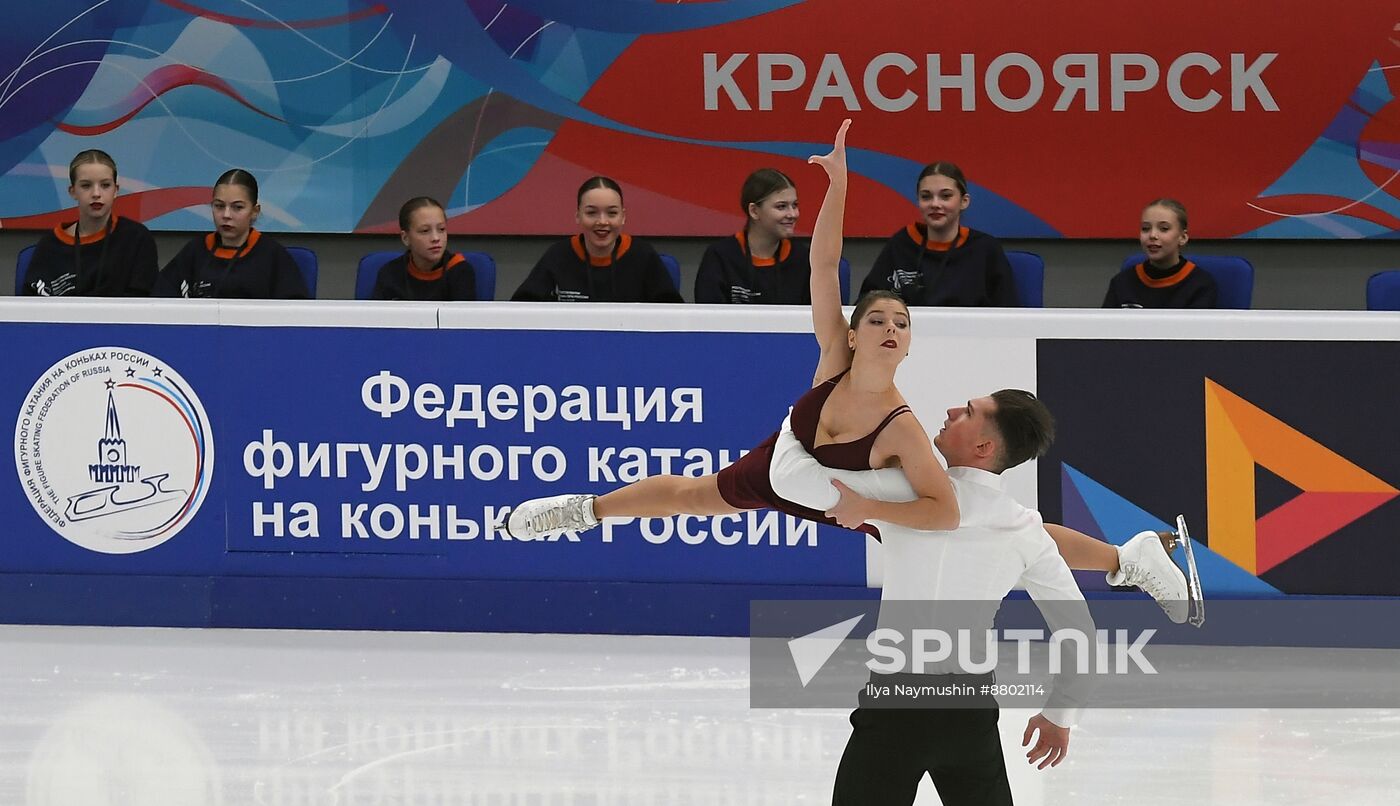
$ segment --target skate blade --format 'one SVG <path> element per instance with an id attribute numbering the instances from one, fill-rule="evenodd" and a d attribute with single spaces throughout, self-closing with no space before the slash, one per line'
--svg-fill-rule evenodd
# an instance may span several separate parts
<path id="1" fill-rule="evenodd" d="M 1184 549 L 1188 571 L 1188 590 L 1189 608 L 1188 623 L 1198 628 L 1203 625 L 1205 618 L 1204 598 L 1199 575 L 1195 561 L 1192 541 L 1183 515 L 1178 515 L 1176 519 L 1176 533 L 1177 541 Z"/>

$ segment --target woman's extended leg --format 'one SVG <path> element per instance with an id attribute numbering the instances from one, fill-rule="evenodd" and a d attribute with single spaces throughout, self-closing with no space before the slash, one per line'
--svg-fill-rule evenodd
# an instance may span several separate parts
<path id="1" fill-rule="evenodd" d="M 1175 547 L 1175 536 L 1169 532 L 1142 531 L 1122 546 L 1116 546 L 1064 526 L 1046 523 L 1044 528 L 1054 541 L 1061 556 L 1071 569 L 1104 571 L 1110 585 L 1140 587 L 1154 598 L 1174 623 L 1186 622 L 1189 612 L 1189 590 L 1186 576 L 1172 560 L 1169 553 Z"/>
<path id="2" fill-rule="evenodd" d="M 1116 546 L 1073 529 L 1058 524 L 1044 523 L 1045 529 L 1056 544 L 1059 553 L 1069 567 L 1076 570 L 1097 570 L 1109 573 L 1117 573 L 1120 569 L 1119 551 Z"/>
<path id="3" fill-rule="evenodd" d="M 545 537 L 568 531 L 577 532 L 592 528 L 608 517 L 666 517 L 684 514 L 705 516 L 730 514 L 744 511 L 727 503 L 720 494 L 716 474 L 698 477 L 668 475 L 648 477 L 602 496 L 573 494 L 534 499 L 522 503 L 511 512 L 506 524 L 508 533 L 519 540 Z"/>
<path id="4" fill-rule="evenodd" d="M 610 517 L 665 517 L 683 514 L 698 515 L 723 515 L 744 511 L 727 503 L 720 494 L 716 474 L 694 477 L 667 475 L 649 477 L 596 498 L 593 503 L 595 516 L 599 519 Z"/>

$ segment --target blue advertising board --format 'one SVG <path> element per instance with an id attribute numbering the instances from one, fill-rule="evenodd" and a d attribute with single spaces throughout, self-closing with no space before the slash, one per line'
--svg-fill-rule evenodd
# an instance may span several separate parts
<path id="1" fill-rule="evenodd" d="M 609 522 L 601 529 L 545 541 L 516 541 L 499 528 L 510 505 L 532 497 L 570 492 L 601 493 L 650 475 L 715 473 L 776 429 L 791 402 L 809 386 L 816 345 L 806 334 L 335 326 L 291 326 L 293 314 L 260 325 L 13 322 L 1 325 L 14 357 L 0 396 L 0 410 L 16 413 L 16 483 L 0 485 L 0 502 L 13 524 L 0 538 L 0 573 L 74 580 L 73 575 L 102 575 L 129 582 L 123 596 L 141 596 L 136 580 L 238 579 L 253 601 L 321 589 L 327 596 L 352 598 L 390 580 L 421 596 L 432 582 L 460 594 L 476 583 L 593 586 L 623 585 L 832 586 L 867 595 L 864 539 L 770 511 L 727 516 Z M 379 624 L 415 627 L 412 618 L 397 622 L 387 608 Z"/>

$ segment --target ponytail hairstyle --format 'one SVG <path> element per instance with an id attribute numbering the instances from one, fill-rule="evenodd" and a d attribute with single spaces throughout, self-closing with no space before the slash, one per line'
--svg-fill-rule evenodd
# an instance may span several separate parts
<path id="1" fill-rule="evenodd" d="M 215 187 L 222 185 L 236 185 L 244 187 L 248 192 L 252 204 L 256 205 L 258 201 L 258 183 L 254 176 L 246 170 L 239 168 L 235 168 L 227 171 L 221 175 L 215 183 Z"/>
<path id="2" fill-rule="evenodd" d="M 759 204 L 770 195 L 789 188 L 795 189 L 795 185 L 787 175 L 775 168 L 762 168 L 755 171 L 748 176 L 741 187 L 740 202 L 742 212 L 747 222 L 749 218 L 749 207 L 753 204 Z"/>
<path id="3" fill-rule="evenodd" d="M 86 164 L 101 164 L 109 167 L 112 171 L 114 183 L 117 178 L 117 167 L 112 157 L 102 150 L 96 149 L 90 149 L 81 152 L 74 157 L 70 163 L 69 170 L 70 186 L 76 185 L 76 175 L 79 167 Z"/>
<path id="4" fill-rule="evenodd" d="M 941 161 L 927 164 L 920 173 L 916 181 L 916 189 L 923 179 L 934 175 L 947 177 L 955 183 L 961 195 L 967 195 L 968 190 L 966 180 L 962 170 L 955 163 Z"/>
<path id="5" fill-rule="evenodd" d="M 435 207 L 446 212 L 441 203 L 431 197 L 425 196 L 419 196 L 411 199 L 404 203 L 399 210 L 398 219 L 401 232 L 406 232 L 410 229 L 412 214 L 423 207 Z"/>
<path id="6" fill-rule="evenodd" d="M 588 179 L 579 187 L 577 197 L 577 206 L 581 206 L 582 202 L 582 198 L 588 191 L 596 189 L 608 189 L 617 193 L 621 202 L 624 193 L 619 184 L 614 180 L 605 176 L 593 176 Z"/>
<path id="7" fill-rule="evenodd" d="M 1152 201 L 1145 205 L 1144 210 L 1154 206 L 1161 206 L 1171 211 L 1177 216 L 1181 230 L 1185 232 L 1189 229 L 1187 211 L 1183 204 L 1179 201 L 1171 198 L 1160 198 Z"/>
<path id="8" fill-rule="evenodd" d="M 905 315 L 909 317 L 909 307 L 906 301 L 899 295 L 893 291 L 884 289 L 875 289 L 867 292 L 859 298 L 849 321 L 850 330 L 856 330 L 859 322 L 868 310 L 879 300 L 894 300 L 904 307 Z"/>

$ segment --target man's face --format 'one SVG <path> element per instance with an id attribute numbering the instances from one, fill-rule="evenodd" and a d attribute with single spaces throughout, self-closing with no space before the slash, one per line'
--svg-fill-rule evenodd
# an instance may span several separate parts
<path id="1" fill-rule="evenodd" d="M 945 423 L 933 441 L 950 466 L 980 466 L 995 455 L 996 448 L 996 430 L 992 419 L 996 410 L 996 402 L 992 397 L 986 396 L 967 401 L 963 406 L 948 409 Z"/>

